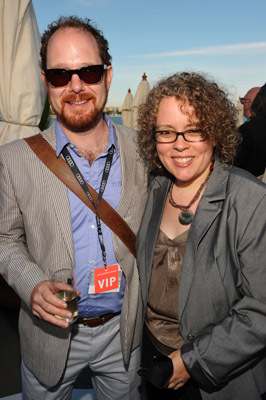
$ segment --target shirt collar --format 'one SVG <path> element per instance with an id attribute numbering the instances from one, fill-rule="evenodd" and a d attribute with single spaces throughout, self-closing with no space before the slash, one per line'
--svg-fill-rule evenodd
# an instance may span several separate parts
<path id="1" fill-rule="evenodd" d="M 55 122 L 56 140 L 56 153 L 57 157 L 59 156 L 65 146 L 71 143 L 66 135 L 63 130 L 57 118 Z M 109 131 L 109 136 L 108 145 L 106 149 L 103 153 L 103 154 L 107 154 L 108 151 L 113 144 L 115 148 L 115 152 L 118 151 L 118 143 L 114 127 L 112 123 L 112 120 L 106 115 L 108 114 L 103 113 L 103 117 L 107 124 Z"/>

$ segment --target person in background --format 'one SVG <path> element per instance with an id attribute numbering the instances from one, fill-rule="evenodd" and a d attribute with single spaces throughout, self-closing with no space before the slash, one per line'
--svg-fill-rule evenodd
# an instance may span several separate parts
<path id="1" fill-rule="evenodd" d="M 266 165 L 266 84 L 260 88 L 253 88 L 253 94 L 258 93 L 251 103 L 251 107 L 248 112 L 250 116 L 248 120 L 239 127 L 239 131 L 242 136 L 242 142 L 239 147 L 234 162 L 235 165 L 248 171 L 258 177 L 264 173 Z M 260 89 L 258 92 L 254 89 Z M 245 108 L 246 101 L 244 105 Z"/>
<path id="2" fill-rule="evenodd" d="M 244 116 L 248 119 L 252 116 L 252 112 L 251 107 L 254 100 L 260 89 L 260 87 L 254 87 L 248 90 L 248 91 L 243 98 L 240 98 L 240 101 L 243 106 L 243 110 Z"/>
<path id="3" fill-rule="evenodd" d="M 43 399 L 48 400 L 70 399 L 74 382 L 84 367 L 89 366 L 93 386 L 98 400 L 112 400 L 140 399 L 139 378 L 136 372 L 140 361 L 141 314 L 138 309 L 140 298 L 139 278 L 135 259 L 119 238 L 101 221 L 96 220 L 95 214 L 58 179 L 39 159 L 23 139 L 0 147 L 0 272 L 21 298 L 21 307 L 19 324 L 22 359 L 22 380 L 23 400 Z M 131 129 L 116 125 L 103 113 L 111 83 L 113 73 L 107 39 L 89 20 L 73 17 L 62 17 L 50 24 L 42 36 L 41 59 L 42 77 L 47 89 L 50 104 L 57 117 L 55 123 L 42 136 L 56 151 L 57 158 L 68 151 L 67 159 L 77 166 L 79 173 L 117 212 L 136 234 L 139 227 L 146 199 L 146 176 L 144 168 L 136 153 L 135 132 Z M 55 296 L 50 280 L 49 269 L 64 261 L 71 262 L 76 271 L 78 289 L 80 293 L 78 320 L 70 326 L 63 318 L 71 318 L 72 314 L 66 308 L 66 303 Z M 107 283 L 102 291 L 97 290 L 97 269 L 102 268 L 105 279 L 114 264 L 115 279 L 120 276 L 120 283 L 114 292 Z"/>
<path id="4" fill-rule="evenodd" d="M 226 94 L 216 83 L 200 74 L 181 72 L 161 81 L 152 89 L 140 111 L 139 151 L 151 172 L 149 195 L 137 239 L 137 260 L 141 283 L 144 313 L 143 357 L 140 373 L 143 377 L 143 399 L 216 400 L 265 400 L 266 386 L 266 225 L 264 216 L 266 207 L 266 186 L 246 171 L 232 166 L 235 150 L 239 142 L 239 136 L 236 130 L 236 110 Z"/>

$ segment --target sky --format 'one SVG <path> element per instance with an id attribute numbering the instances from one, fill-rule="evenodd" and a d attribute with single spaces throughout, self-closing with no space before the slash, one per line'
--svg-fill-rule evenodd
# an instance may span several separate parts
<path id="1" fill-rule="evenodd" d="M 108 42 L 113 61 L 114 74 L 107 105 L 115 107 L 122 106 L 129 87 L 134 95 L 145 71 L 151 87 L 161 79 L 177 72 L 186 71 L 194 71 L 207 74 L 228 92 L 232 100 L 236 101 L 239 96 L 243 96 L 251 87 L 263 85 L 266 81 L 266 0 L 115 0 L 32 0 L 40 32 L 44 31 L 49 23 L 55 20 L 61 15 L 73 15 L 90 18 L 104 34 Z"/>

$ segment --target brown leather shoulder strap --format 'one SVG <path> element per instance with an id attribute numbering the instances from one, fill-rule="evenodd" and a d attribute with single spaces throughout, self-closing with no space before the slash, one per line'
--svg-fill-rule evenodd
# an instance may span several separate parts
<path id="1" fill-rule="evenodd" d="M 33 151 L 44 164 L 75 194 L 95 213 L 95 210 L 89 199 L 83 191 L 75 177 L 71 172 L 66 162 L 61 157 L 57 157 L 55 151 L 39 132 L 39 134 L 24 139 Z M 121 240 L 128 248 L 132 255 L 135 257 L 135 244 L 136 238 L 134 233 L 121 216 L 102 198 L 98 206 L 98 213 L 101 219 Z M 95 202 L 97 203 L 98 193 L 87 183 L 89 189 Z"/>

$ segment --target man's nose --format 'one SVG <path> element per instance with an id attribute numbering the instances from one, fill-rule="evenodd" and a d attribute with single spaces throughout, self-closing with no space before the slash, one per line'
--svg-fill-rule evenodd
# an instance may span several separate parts
<path id="1" fill-rule="evenodd" d="M 73 92 L 78 93 L 83 90 L 84 90 L 84 83 L 77 74 L 73 74 L 70 81 L 69 87 Z"/>

